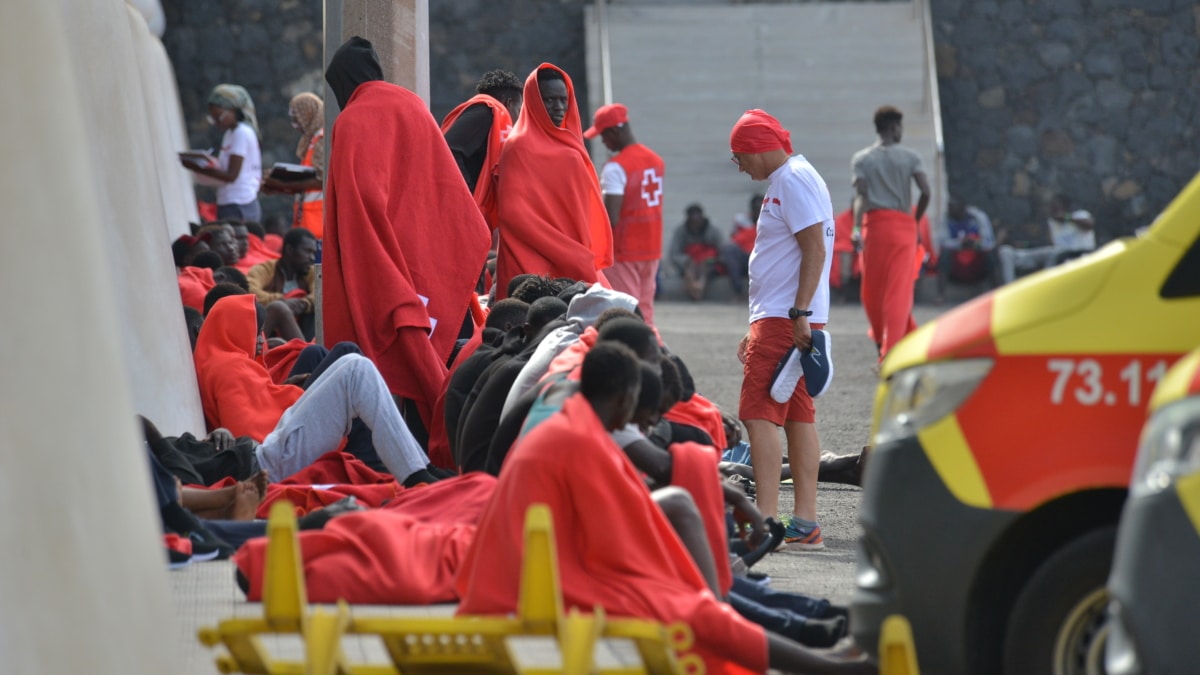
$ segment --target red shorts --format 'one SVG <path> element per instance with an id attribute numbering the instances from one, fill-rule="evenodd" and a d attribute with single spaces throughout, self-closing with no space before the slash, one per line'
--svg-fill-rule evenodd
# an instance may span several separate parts
<path id="1" fill-rule="evenodd" d="M 815 406 L 804 385 L 798 386 L 788 403 L 778 403 L 771 398 L 769 390 L 772 376 L 781 358 L 793 343 L 793 322 L 785 318 L 763 318 L 751 324 L 746 360 L 743 366 L 743 380 L 739 403 L 739 419 L 744 420 L 766 420 L 782 427 L 786 421 L 815 423 Z M 825 324 L 811 323 L 811 329 L 823 328 Z"/>

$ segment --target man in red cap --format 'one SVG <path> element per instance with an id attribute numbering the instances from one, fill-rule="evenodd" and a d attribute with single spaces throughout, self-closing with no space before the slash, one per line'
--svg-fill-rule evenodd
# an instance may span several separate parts
<path id="1" fill-rule="evenodd" d="M 787 403 L 779 403 L 770 396 L 772 375 L 790 346 L 805 351 L 812 347 L 814 329 L 822 328 L 828 319 L 829 301 L 828 279 L 834 235 L 834 216 L 828 188 L 816 170 L 802 155 L 791 156 L 790 135 L 775 118 L 761 110 L 748 110 L 735 124 L 729 137 L 734 162 L 755 181 L 769 181 L 757 221 L 757 234 L 749 262 L 749 291 L 750 329 L 738 346 L 738 356 L 745 367 L 738 414 L 748 432 L 759 510 L 766 516 L 777 515 L 782 453 L 777 427 L 784 426 L 795 494 L 793 513 L 784 536 L 789 548 L 813 550 L 824 548 L 820 526 L 816 520 L 816 492 L 820 450 L 813 402 L 805 386 L 797 386 Z"/>
<path id="2" fill-rule="evenodd" d="M 902 112 L 891 106 L 882 106 L 873 117 L 879 139 L 875 144 L 856 153 L 851 162 L 856 193 L 854 204 L 855 230 L 862 232 L 863 264 L 861 292 L 862 302 L 874 338 L 879 347 L 881 360 L 895 344 L 917 326 L 911 315 L 913 303 L 913 262 L 917 255 L 918 227 L 930 200 L 930 189 L 918 153 L 899 144 L 902 136 Z M 920 193 L 915 213 L 912 208 L 911 186 L 915 181 Z"/>
<path id="3" fill-rule="evenodd" d="M 662 252 L 662 207 L 664 164 L 662 159 L 648 147 L 637 142 L 629 125 L 627 108 L 623 104 L 613 103 L 601 107 L 595 112 L 593 125 L 583 132 L 585 138 L 600 137 L 606 148 L 614 154 L 604 166 L 600 175 L 600 186 L 613 234 L 614 265 L 604 272 L 614 290 L 622 291 L 636 298 L 646 323 L 653 326 L 653 305 L 658 267 Z"/>

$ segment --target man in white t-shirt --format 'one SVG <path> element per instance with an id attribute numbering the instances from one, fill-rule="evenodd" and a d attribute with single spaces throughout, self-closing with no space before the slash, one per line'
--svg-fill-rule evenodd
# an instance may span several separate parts
<path id="1" fill-rule="evenodd" d="M 834 235 L 834 214 L 827 186 L 815 169 L 801 154 L 793 157 L 789 134 L 774 117 L 761 110 L 748 110 L 734 126 L 729 140 L 735 164 L 754 181 L 769 181 L 757 223 L 757 235 L 749 262 L 749 291 L 750 329 L 739 345 L 738 355 L 745 367 L 738 414 L 748 432 L 759 510 L 765 515 L 777 515 L 782 456 L 778 427 L 784 427 L 796 499 L 785 539 L 790 549 L 817 550 L 824 547 L 820 526 L 816 519 L 816 493 L 820 451 L 813 402 L 804 386 L 798 386 L 787 404 L 776 403 L 769 394 L 771 379 L 777 364 L 789 348 L 808 349 L 812 344 L 812 329 L 822 328 L 828 319 L 829 301 L 828 279 Z"/>

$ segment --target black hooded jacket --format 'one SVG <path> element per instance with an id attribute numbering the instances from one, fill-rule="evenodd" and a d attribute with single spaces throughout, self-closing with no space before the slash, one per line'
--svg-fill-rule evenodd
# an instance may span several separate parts
<path id="1" fill-rule="evenodd" d="M 325 78 L 334 94 L 340 109 L 344 109 L 357 87 L 366 82 L 383 80 L 382 69 L 377 54 L 369 40 L 355 35 L 348 40 L 335 52 L 325 73 Z"/>

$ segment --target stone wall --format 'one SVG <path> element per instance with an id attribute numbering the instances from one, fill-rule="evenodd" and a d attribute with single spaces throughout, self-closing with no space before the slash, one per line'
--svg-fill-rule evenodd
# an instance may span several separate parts
<path id="1" fill-rule="evenodd" d="M 1016 242 L 1033 242 L 1045 236 L 1044 205 L 1052 193 L 1064 194 L 1073 206 L 1094 212 L 1102 241 L 1128 233 L 1150 221 L 1200 168 L 1196 140 L 1200 110 L 1200 9 L 1187 0 L 932 0 L 950 191 L 983 208 Z M 194 147 L 211 147 L 217 138 L 204 121 L 204 100 L 213 85 L 227 80 L 245 85 L 255 99 L 264 136 L 264 164 L 292 160 L 296 134 L 287 124 L 286 103 L 298 91 L 318 90 L 321 80 L 321 0 L 163 0 L 168 25 L 164 41 L 173 60 Z M 507 68 L 523 79 L 539 62 L 550 61 L 565 69 L 575 81 L 581 110 L 588 110 L 583 29 L 584 0 L 430 0 L 431 108 L 438 119 L 471 94 L 478 75 L 492 68 Z M 263 198 L 266 213 L 288 210 L 285 198 Z"/>
<path id="2" fill-rule="evenodd" d="M 581 110 L 588 110 L 583 20 L 585 6 L 591 1 L 579 0 L 456 0 L 452 2 L 430 0 L 431 109 L 439 120 L 456 105 L 474 94 L 474 86 L 480 75 L 489 70 L 500 68 L 512 71 L 523 81 L 530 72 L 542 62 L 551 62 L 566 71 L 573 81 Z"/>
<path id="3" fill-rule="evenodd" d="M 1044 205 L 1051 194 L 1062 193 L 1075 208 L 1086 208 L 1094 213 L 1101 241 L 1126 234 L 1150 222 L 1199 169 L 1197 152 L 1200 31 L 1200 7 L 1183 0 L 978 0 L 932 0 L 950 192 L 982 207 L 1017 241 L 1034 241 L 1045 236 Z"/>
<path id="4" fill-rule="evenodd" d="M 291 97 L 306 90 L 322 94 L 322 0 L 162 0 L 167 23 L 163 40 L 175 68 L 185 120 L 193 148 L 205 149 L 219 146 L 220 133 L 205 121 L 207 96 L 216 84 L 227 82 L 243 85 L 254 100 L 261 133 L 264 168 L 278 161 L 295 162 L 298 133 L 290 127 L 287 111 Z M 291 218 L 291 197 L 265 196 L 261 198 L 265 218 L 277 213 Z M 212 188 L 201 188 L 197 196 L 210 201 L 216 197 Z"/>

